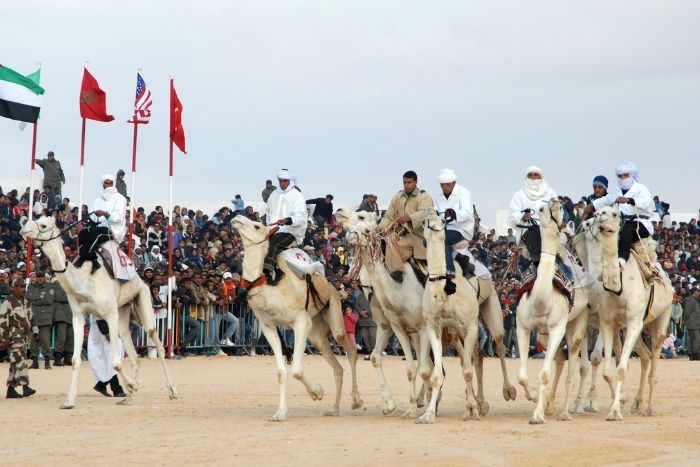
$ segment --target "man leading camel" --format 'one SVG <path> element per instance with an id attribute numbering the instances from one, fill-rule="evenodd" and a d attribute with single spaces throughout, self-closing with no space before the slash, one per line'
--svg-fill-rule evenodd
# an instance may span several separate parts
<path id="1" fill-rule="evenodd" d="M 285 273 L 276 266 L 276 257 L 282 250 L 303 242 L 307 224 L 307 217 L 306 204 L 303 196 L 299 190 L 295 188 L 295 184 L 292 180 L 292 176 L 287 169 L 282 169 L 276 174 L 280 186 L 269 196 L 266 208 L 266 217 L 268 225 L 276 225 L 280 227 L 269 239 L 269 249 L 264 260 L 263 271 L 266 276 L 269 285 L 277 285 Z"/>
<path id="2" fill-rule="evenodd" d="M 94 210 L 89 218 L 98 225 L 85 228 L 79 234 L 79 259 L 74 265 L 79 268 L 87 260 L 92 261 L 92 274 L 100 267 L 96 256 L 97 247 L 109 240 L 114 239 L 118 244 L 123 240 L 126 230 L 126 199 L 117 190 L 114 185 L 115 183 L 114 176 L 107 174 L 102 176 L 102 184 L 103 190 L 101 195 L 95 199 L 93 206 Z"/>
<path id="3" fill-rule="evenodd" d="M 391 225 L 398 233 L 397 251 L 391 248 L 387 248 L 386 259 L 386 266 L 393 279 L 398 282 L 403 282 L 403 267 L 405 262 L 412 257 L 423 260 L 426 258 L 426 249 L 423 243 L 423 230 L 422 221 L 426 214 L 428 208 L 433 207 L 433 200 L 427 192 L 417 187 L 418 178 L 416 172 L 409 170 L 403 174 L 403 183 L 404 189 L 395 194 L 392 198 L 388 208 L 379 225 L 380 229 L 385 230 Z"/>

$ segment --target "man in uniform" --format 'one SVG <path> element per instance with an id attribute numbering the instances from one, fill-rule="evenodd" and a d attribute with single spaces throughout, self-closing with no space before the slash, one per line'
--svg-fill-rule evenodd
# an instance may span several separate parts
<path id="1" fill-rule="evenodd" d="M 684 304 L 683 320 L 689 336 L 688 351 L 689 359 L 695 361 L 700 360 L 700 287 L 696 286 L 691 292 L 691 296 L 687 298 Z"/>
<path id="2" fill-rule="evenodd" d="M 72 316 L 72 311 L 66 293 L 58 281 L 56 279 L 52 284 L 54 295 L 54 312 L 53 319 L 55 331 L 54 366 L 72 365 L 73 339 Z"/>
<path id="3" fill-rule="evenodd" d="M 65 183 L 65 177 L 60 162 L 56 159 L 53 151 L 48 151 L 46 159 L 39 159 L 35 162 L 43 169 L 44 177 L 43 186 L 50 188 L 50 194 L 54 197 L 61 194 L 61 187 L 62 183 Z"/>
<path id="4" fill-rule="evenodd" d="M 31 327 L 32 314 L 30 308 L 26 305 L 24 297 L 25 293 L 25 283 L 23 279 L 18 278 L 13 281 L 11 294 L 8 298 L 0 307 L 0 344 L 5 343 L 8 348 L 10 365 L 7 382 L 7 398 L 19 398 L 32 396 L 36 391 L 29 386 L 28 366 L 26 359 L 26 351 L 30 330 L 36 335 L 39 329 Z M 16 391 L 17 386 L 22 386 L 22 394 Z"/>
<path id="5" fill-rule="evenodd" d="M 388 208 L 379 225 L 380 229 L 385 230 L 391 226 L 398 232 L 397 251 L 387 247 L 386 260 L 386 266 L 393 279 L 399 282 L 403 282 L 403 271 L 404 263 L 412 257 L 422 260 L 426 260 L 426 249 L 424 245 L 423 229 L 422 222 L 429 208 L 433 207 L 432 197 L 424 190 L 417 188 L 417 182 L 418 178 L 416 172 L 409 170 L 403 174 L 403 189 L 393 196 Z"/>
<path id="6" fill-rule="evenodd" d="M 38 326 L 38 336 L 31 343 L 31 349 L 33 362 L 32 369 L 39 369 L 38 357 L 40 347 L 44 356 L 45 369 L 51 369 L 51 353 L 50 348 L 51 328 L 53 323 L 54 303 L 54 289 L 52 285 L 47 283 L 46 273 L 43 271 L 37 271 L 35 278 L 29 286 L 26 293 L 26 298 L 31 302 L 32 316 L 32 326 Z"/>

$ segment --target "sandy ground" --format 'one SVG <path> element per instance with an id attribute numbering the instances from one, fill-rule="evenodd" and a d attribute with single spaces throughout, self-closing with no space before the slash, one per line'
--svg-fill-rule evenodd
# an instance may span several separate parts
<path id="1" fill-rule="evenodd" d="M 108 464 L 287 465 L 311 464 L 358 465 L 459 465 L 472 464 L 547 465 L 694 464 L 700 457 L 700 363 L 683 360 L 660 361 L 656 403 L 657 417 L 632 416 L 626 409 L 624 422 L 608 422 L 604 420 L 609 398 L 601 378 L 599 384 L 600 413 L 577 415 L 571 422 L 560 422 L 551 416 L 543 426 L 528 425 L 533 405 L 525 400 L 516 382 L 517 360 L 507 362 L 511 377 L 519 392 L 515 403 L 502 400 L 500 371 L 497 359 L 486 360 L 486 394 L 492 410 L 479 421 L 462 421 L 464 387 L 456 358 L 446 358 L 447 379 L 436 425 L 419 425 L 400 416 L 407 406 L 407 386 L 402 358 L 385 356 L 384 364 L 398 407 L 394 413 L 384 417 L 376 376 L 369 361 L 358 361 L 360 390 L 365 404 L 361 410 L 350 411 L 349 372 L 344 389 L 340 417 L 332 418 L 322 416 L 332 401 L 334 386 L 331 370 L 319 356 L 305 357 L 305 374 L 323 385 L 326 392 L 323 402 L 312 402 L 298 381 L 289 380 L 289 420 L 281 423 L 267 421 L 277 408 L 278 394 L 273 357 L 252 357 L 198 357 L 168 362 L 182 397 L 169 402 L 162 372 L 156 361 L 142 360 L 141 387 L 131 406 L 115 406 L 116 399 L 105 398 L 92 390 L 93 380 L 88 366 L 84 364 L 80 375 L 77 405 L 73 410 L 59 410 L 70 381 L 70 368 L 31 370 L 30 379 L 38 394 L 26 400 L 0 399 L 2 465 Z M 640 362 L 632 360 L 628 392 L 636 391 Z M 533 382 L 542 361 L 530 361 L 530 375 Z M 9 364 L 1 364 L 0 373 L 4 378 Z"/>

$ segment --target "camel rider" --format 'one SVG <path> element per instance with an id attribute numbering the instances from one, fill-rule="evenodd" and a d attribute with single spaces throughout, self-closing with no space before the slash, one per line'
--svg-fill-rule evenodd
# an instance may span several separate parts
<path id="1" fill-rule="evenodd" d="M 649 237 L 653 229 L 650 218 L 654 209 L 653 199 L 648 188 L 637 181 L 639 176 L 636 166 L 631 162 L 625 162 L 617 166 L 615 170 L 618 182 L 616 187 L 604 197 L 594 200 L 591 209 L 595 210 L 618 203 L 621 217 L 625 222 L 621 229 L 618 244 L 618 253 L 622 269 L 629 258 L 631 248 L 633 243 L 641 239 Z"/>
<path id="2" fill-rule="evenodd" d="M 541 250 L 541 237 L 539 228 L 524 228 L 521 226 L 535 225 L 535 221 L 539 220 L 538 209 L 541 203 L 546 203 L 557 196 L 556 192 L 549 187 L 542 171 L 539 167 L 533 165 L 527 168 L 526 175 L 523 188 L 515 192 L 511 200 L 510 207 L 511 211 L 510 222 L 513 227 L 518 227 L 524 230 L 521 235 L 521 241 L 527 249 L 531 259 L 536 266 L 539 262 Z"/>
<path id="3" fill-rule="evenodd" d="M 292 176 L 287 169 L 282 169 L 277 174 L 279 185 L 277 189 L 270 194 L 266 208 L 266 218 L 269 226 L 278 225 L 279 229 L 269 238 L 269 249 L 264 260 L 263 271 L 267 278 L 268 284 L 275 285 L 283 278 L 284 272 L 276 266 L 276 256 L 283 250 L 303 242 L 307 224 L 307 212 L 305 200 L 301 192 L 297 189 Z"/>
<path id="4" fill-rule="evenodd" d="M 433 207 L 433 200 L 427 192 L 417 187 L 418 178 L 416 172 L 409 170 L 403 174 L 403 183 L 404 189 L 395 194 L 392 198 L 388 208 L 379 225 L 380 230 L 385 230 L 391 226 L 399 228 L 398 233 L 397 249 L 387 248 L 386 257 L 386 266 L 393 279 L 399 282 L 403 282 L 403 271 L 404 263 L 412 257 L 422 260 L 426 259 L 426 249 L 424 244 L 422 220 L 427 213 L 427 209 Z"/>
<path id="5" fill-rule="evenodd" d="M 93 206 L 94 211 L 89 217 L 97 226 L 88 226 L 79 232 L 79 258 L 75 264 L 78 268 L 87 260 L 92 261 L 92 274 L 100 267 L 96 255 L 97 247 L 111 239 L 119 243 L 123 240 L 126 230 L 126 199 L 114 188 L 115 180 L 113 175 L 102 175 L 102 184 L 103 190 L 101 195 L 95 199 Z"/>
<path id="6" fill-rule="evenodd" d="M 443 214 L 446 221 L 445 242 L 445 256 L 448 276 L 455 274 L 454 260 L 458 261 L 465 277 L 469 271 L 473 272 L 475 266 L 469 263 L 469 257 L 458 252 L 453 261 L 452 252 L 453 245 L 473 236 L 474 228 L 473 206 L 470 192 L 457 182 L 458 177 L 452 169 L 445 168 L 438 174 L 437 179 L 440 185 L 441 191 L 435 198 L 435 207 L 438 212 Z"/>
<path id="7" fill-rule="evenodd" d="M 608 193 L 608 180 L 605 176 L 601 175 L 597 175 L 592 182 L 593 193 L 586 198 L 587 206 L 590 206 L 593 202 L 595 200 L 605 197 Z M 592 211 L 592 207 L 589 211 L 584 211 L 584 220 Z"/>

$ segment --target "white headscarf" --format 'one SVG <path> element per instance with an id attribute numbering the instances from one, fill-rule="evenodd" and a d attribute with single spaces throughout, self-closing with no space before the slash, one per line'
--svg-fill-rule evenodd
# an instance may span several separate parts
<path id="1" fill-rule="evenodd" d="M 290 182 L 288 187 L 284 190 L 279 187 L 278 186 L 277 191 L 281 193 L 286 193 L 293 189 L 295 185 L 296 177 L 291 174 L 288 169 L 282 169 L 277 172 L 277 180 L 289 180 Z"/>
<path id="2" fill-rule="evenodd" d="M 619 188 L 623 190 L 628 190 L 633 186 L 634 182 L 638 180 L 639 174 L 635 164 L 631 162 L 625 162 L 616 166 L 615 170 L 616 176 L 625 173 L 629 173 L 631 177 L 624 179 L 617 178 Z"/>
<path id="3" fill-rule="evenodd" d="M 442 184 L 445 183 L 452 183 L 457 181 L 458 177 L 453 170 L 449 168 L 446 168 L 441 170 L 437 177 L 438 182 Z"/>
<path id="4" fill-rule="evenodd" d="M 119 194 L 115 186 L 113 185 L 107 188 L 104 188 L 104 182 L 107 180 L 111 180 L 114 184 L 115 178 L 112 174 L 103 174 L 101 177 L 101 187 L 103 187 L 103 191 L 101 196 L 104 200 L 108 200 L 112 199 Z"/>
<path id="5" fill-rule="evenodd" d="M 526 174 L 523 190 L 526 196 L 531 200 L 538 200 L 543 197 L 549 188 L 546 179 L 543 174 L 542 169 L 535 165 L 527 167 Z M 533 180 L 527 178 L 527 174 L 532 173 L 538 173 L 541 177 L 541 179 Z"/>

